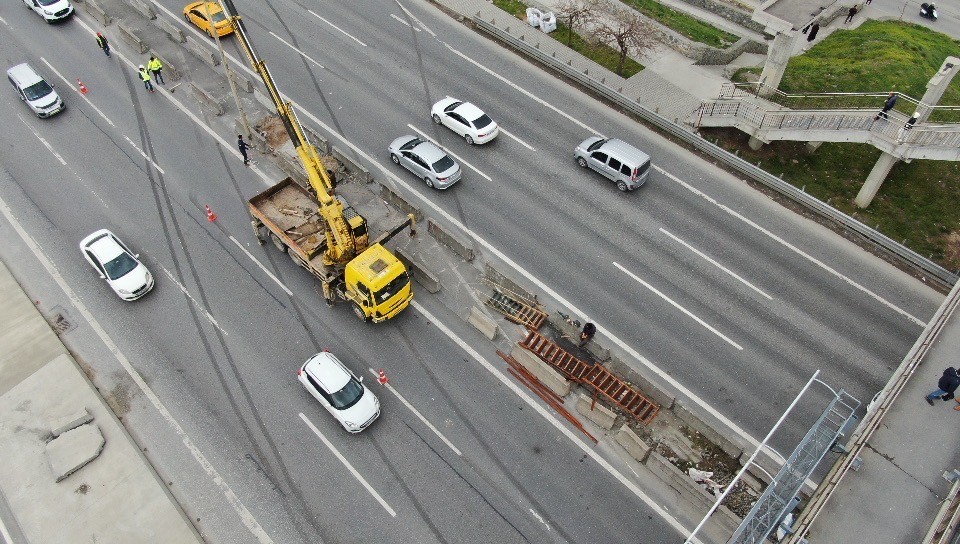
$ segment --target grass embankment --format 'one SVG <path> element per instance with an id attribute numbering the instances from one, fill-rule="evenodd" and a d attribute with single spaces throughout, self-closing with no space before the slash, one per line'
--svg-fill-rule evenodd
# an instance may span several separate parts
<path id="1" fill-rule="evenodd" d="M 960 163 L 952 161 L 915 160 L 910 163 L 897 162 L 873 202 L 867 209 L 858 209 L 853 201 L 881 152 L 872 146 L 863 144 L 825 143 L 813 154 L 806 152 L 803 142 L 773 142 L 755 152 L 749 149 L 746 136 L 734 130 L 709 130 L 704 135 L 720 137 L 719 143 L 730 150 L 736 149 L 743 158 L 799 187 L 889 236 L 954 271 L 960 268 Z M 928 82 L 948 55 L 960 56 L 960 41 L 917 25 L 894 22 L 867 21 L 856 29 L 835 32 L 806 53 L 790 60 L 780 87 L 785 93 L 806 94 L 825 92 L 886 92 L 892 89 L 918 99 L 924 94 Z M 960 106 L 960 78 L 955 78 L 941 100 L 939 105 Z M 896 109 L 908 117 L 913 111 L 913 104 L 901 99 Z M 879 110 L 884 98 L 876 98 L 873 107 Z"/>
<path id="2" fill-rule="evenodd" d="M 723 49 L 735 43 L 739 40 L 738 36 L 719 29 L 707 23 L 681 12 L 672 9 L 654 0 L 623 0 L 623 3 L 691 40 L 714 47 Z"/>
<path id="3" fill-rule="evenodd" d="M 611 71 L 615 72 L 619 61 L 619 52 L 615 49 L 603 44 L 599 44 L 592 40 L 573 31 L 570 35 L 570 47 L 574 50 Z M 494 5 L 522 19 L 526 16 L 527 3 L 517 0 L 493 0 Z M 567 44 L 569 28 L 564 21 L 557 19 L 557 29 L 549 35 L 563 44 Z M 628 78 L 644 69 L 643 65 L 628 57 L 624 63 L 622 77 Z"/>

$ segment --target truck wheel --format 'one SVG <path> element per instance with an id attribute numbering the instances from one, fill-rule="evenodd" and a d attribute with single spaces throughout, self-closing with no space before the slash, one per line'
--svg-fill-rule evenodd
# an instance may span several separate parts
<path id="1" fill-rule="evenodd" d="M 365 322 L 369 320 L 364 311 L 357 303 L 352 303 L 352 307 L 355 314 L 361 321 Z"/>
<path id="2" fill-rule="evenodd" d="M 303 261 L 297 254 L 296 252 L 292 251 L 288 251 L 288 254 L 291 259 L 295 264 L 304 268 L 307 268 L 306 264 Z"/>
<path id="3" fill-rule="evenodd" d="M 277 235 L 272 232 L 271 231 L 270 236 L 271 240 L 277 249 L 282 252 L 286 253 L 288 248 Z"/>

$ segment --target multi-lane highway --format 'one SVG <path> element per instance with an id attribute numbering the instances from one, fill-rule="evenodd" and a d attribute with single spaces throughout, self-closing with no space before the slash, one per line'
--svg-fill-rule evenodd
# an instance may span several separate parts
<path id="1" fill-rule="evenodd" d="M 233 148 L 230 124 L 204 115 L 185 92 L 147 94 L 124 58 L 107 59 L 95 47 L 88 18 L 48 27 L 28 10 L 10 7 L 1 12 L 3 67 L 27 60 L 56 83 L 69 108 L 49 121 L 35 118 L 10 91 L 0 95 L 3 231 L 0 255 L 43 310 L 61 306 L 79 326 L 63 339 L 86 365 L 202 532 L 213 542 L 414 542 L 675 541 L 690 519 L 658 508 L 618 469 L 603 462 L 610 449 L 588 447 L 507 384 L 490 344 L 422 289 L 415 309 L 380 327 L 362 325 L 345 306 L 326 309 L 308 276 L 271 247 L 253 244 L 244 202 L 276 180 L 243 166 Z M 943 297 L 823 227 L 784 209 L 738 180 L 470 31 L 427 3 L 238 3 L 252 37 L 281 88 L 303 108 L 305 123 L 333 130 L 382 181 L 421 205 L 431 217 L 471 239 L 479 254 L 505 268 L 551 304 L 597 322 L 603 340 L 639 368 L 653 367 L 662 382 L 747 435 L 761 437 L 816 368 L 828 382 L 868 401 L 903 355 Z M 388 366 L 395 389 L 375 388 L 384 406 L 382 419 L 360 436 L 347 436 L 300 387 L 292 375 L 304 358 L 327 347 L 372 381 L 369 369 Z M 118 300 L 80 257 L 76 244 L 86 234 L 108 226 L 141 253 L 159 281 L 156 292 L 131 305 Z M 612 184 L 575 166 L 571 150 L 591 133 L 623 138 L 651 154 L 655 168 L 646 186 L 623 195 Z M 445 192 L 433 192 L 387 159 L 386 145 L 406 132 L 431 136 L 465 165 L 464 180 Z M 430 120 L 429 105 L 447 94 L 479 104 L 507 131 L 491 144 L 475 147 Z M 788 451 L 818 410 L 815 394 L 776 441 Z M 161 17 L 180 16 L 181 5 L 165 0 L 155 5 Z M 81 74 L 92 93 L 82 98 L 71 86 Z M 223 42 L 238 68 L 244 58 L 227 37 Z M 217 223 L 206 222 L 201 208 L 216 202 Z"/>

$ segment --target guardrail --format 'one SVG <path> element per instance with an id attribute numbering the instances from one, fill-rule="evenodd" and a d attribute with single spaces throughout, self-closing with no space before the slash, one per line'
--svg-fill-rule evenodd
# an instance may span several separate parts
<path id="1" fill-rule="evenodd" d="M 470 19 L 478 28 L 522 53 L 566 76 L 660 129 L 740 173 L 764 185 L 821 217 L 832 221 L 871 244 L 891 257 L 924 274 L 941 287 L 949 288 L 960 280 L 959 276 L 851 217 L 839 211 L 781 179 L 706 140 L 685 127 L 650 110 L 610 87 L 570 67 L 561 60 L 547 54 L 476 16 Z"/>

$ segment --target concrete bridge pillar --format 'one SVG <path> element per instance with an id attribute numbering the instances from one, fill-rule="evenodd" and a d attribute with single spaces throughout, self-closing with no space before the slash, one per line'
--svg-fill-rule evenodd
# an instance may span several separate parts
<path id="1" fill-rule="evenodd" d="M 768 55 L 761 76 L 760 81 L 763 85 L 760 90 L 761 96 L 768 96 L 778 87 L 795 46 L 795 42 L 799 33 L 792 30 L 778 32 L 768 47 Z"/>
<path id="2" fill-rule="evenodd" d="M 811 153 L 815 152 L 823 143 L 822 141 L 808 141 L 806 144 L 807 151 Z"/>
<path id="3" fill-rule="evenodd" d="M 939 103 L 942 96 L 956 74 L 960 69 L 960 58 L 950 56 L 946 58 L 942 65 L 940 70 L 934 75 L 928 83 L 925 93 L 921 99 L 921 105 L 918 109 L 919 116 L 918 123 L 926 122 L 932 112 L 932 107 Z"/>
<path id="4" fill-rule="evenodd" d="M 751 149 L 755 151 L 759 150 L 763 146 L 765 142 L 753 136 L 751 136 L 748 141 L 748 145 Z"/>
<path id="5" fill-rule="evenodd" d="M 868 176 L 857 196 L 854 201 L 859 208 L 864 208 L 868 207 L 874 198 L 886 177 L 898 160 L 894 155 L 884 152 L 880 157 Z"/>

